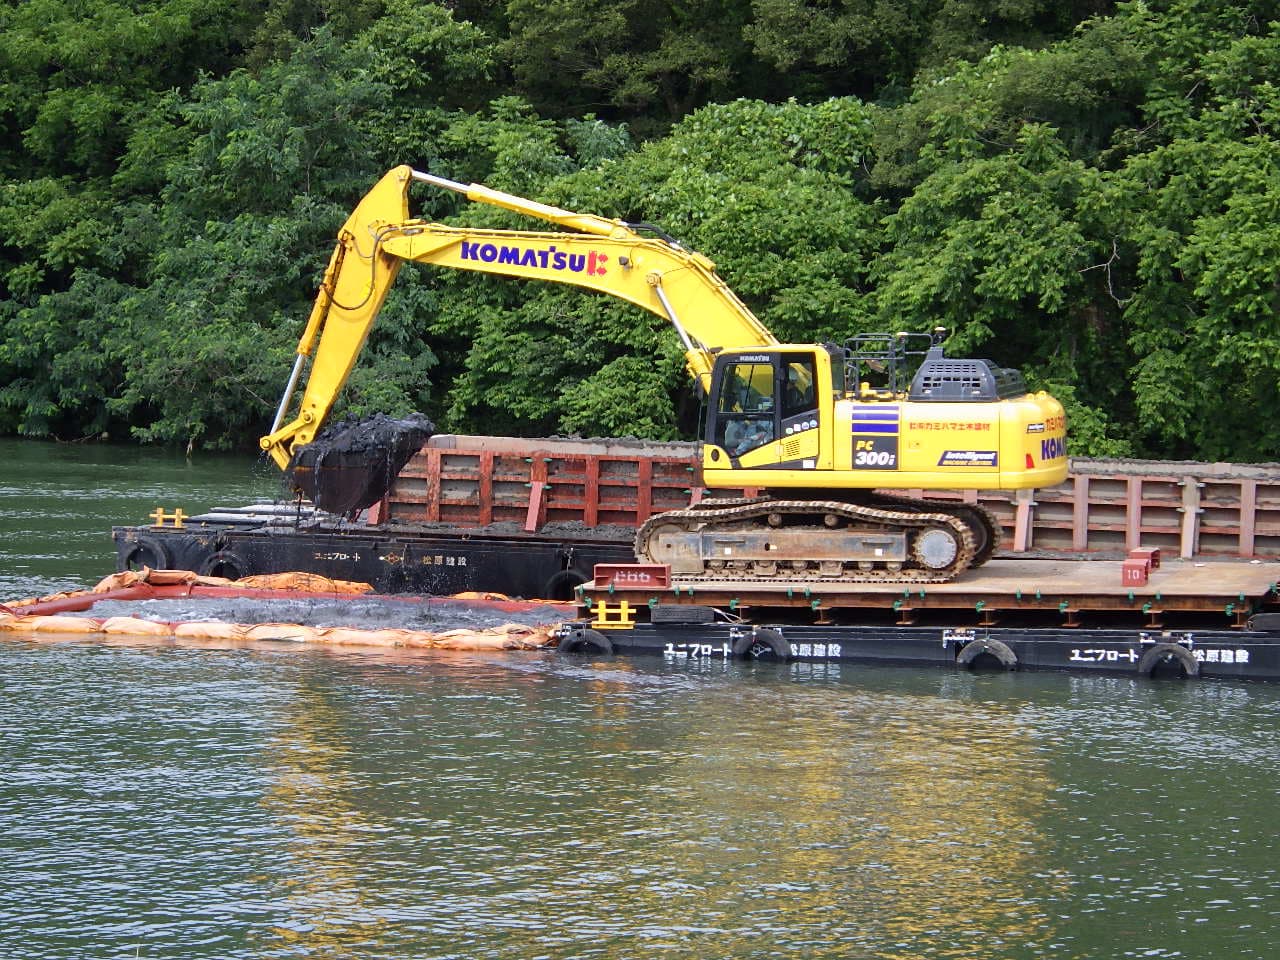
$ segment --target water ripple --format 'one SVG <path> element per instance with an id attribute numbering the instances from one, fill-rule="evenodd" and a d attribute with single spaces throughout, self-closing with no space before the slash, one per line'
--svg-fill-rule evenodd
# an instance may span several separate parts
<path id="1" fill-rule="evenodd" d="M 1161 685 L 1059 677 L 978 677 L 893 670 L 673 666 L 640 661 L 596 667 L 528 654 L 418 657 L 21 643 L 1 646 L 0 764 L 0 956 L 215 957 L 894 957 L 909 958 L 1156 956 L 1271 957 L 1280 945 L 1280 860 L 1271 828 L 1280 755 L 1273 734 L 1278 692 L 1266 685 Z"/>

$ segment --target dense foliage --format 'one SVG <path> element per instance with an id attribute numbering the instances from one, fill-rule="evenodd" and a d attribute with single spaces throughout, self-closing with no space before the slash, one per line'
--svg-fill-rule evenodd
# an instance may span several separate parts
<path id="1" fill-rule="evenodd" d="M 382 171 L 401 162 L 575 209 L 654 223 L 713 258 L 730 284 L 784 340 L 842 339 L 861 330 L 950 328 L 952 350 L 1014 364 L 1069 405 L 1073 452 L 1245 460 L 1280 459 L 1280 145 L 1280 13 L 1263 0 L 720 0 L 692 5 L 633 0 L 456 0 L 7 0 L 0 16 L 0 432 L 68 438 L 128 433 L 147 441 L 249 447 L 269 422 L 338 223 Z M 573 289 L 406 268 L 342 400 L 345 413 L 424 411 L 453 431 L 690 436 L 698 417 L 674 333 L 633 308 Z M 420 215 L 521 227 L 511 213 L 468 208 L 426 189 L 414 197 Z"/>

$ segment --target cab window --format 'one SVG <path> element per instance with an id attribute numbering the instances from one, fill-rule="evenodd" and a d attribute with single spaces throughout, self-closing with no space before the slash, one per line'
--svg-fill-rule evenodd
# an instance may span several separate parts
<path id="1" fill-rule="evenodd" d="M 772 414 L 774 403 L 774 382 L 772 365 L 761 363 L 740 363 L 730 365 L 726 368 L 725 377 L 720 394 L 719 409 L 720 413 L 744 413 L 757 414 L 765 412 Z"/>
<path id="2" fill-rule="evenodd" d="M 788 362 L 784 369 L 784 380 L 782 416 L 784 420 L 814 410 L 816 406 L 814 361 L 811 356 L 802 360 Z"/>
<path id="3" fill-rule="evenodd" d="M 774 440 L 776 406 L 774 368 L 772 364 L 759 362 L 732 363 L 725 367 L 718 400 L 716 442 L 735 457 Z"/>

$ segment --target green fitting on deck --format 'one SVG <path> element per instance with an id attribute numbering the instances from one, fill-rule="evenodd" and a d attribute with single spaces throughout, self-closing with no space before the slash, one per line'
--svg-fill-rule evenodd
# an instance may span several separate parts
<path id="1" fill-rule="evenodd" d="M 1038 601 L 1042 600 L 1042 594 L 1040 590 L 1037 590 L 1035 595 L 1035 599 Z"/>
<path id="2" fill-rule="evenodd" d="M 975 608 L 975 612 L 981 612 L 985 606 L 986 602 L 982 600 L 976 601 Z"/>
<path id="3" fill-rule="evenodd" d="M 1069 606 L 1069 602 L 1065 600 L 1059 603 L 1058 608 L 1059 612 L 1064 614 L 1067 613 Z"/>
<path id="4" fill-rule="evenodd" d="M 687 594 L 691 599 L 694 595 L 694 588 L 690 585 L 687 589 Z"/>
<path id="5" fill-rule="evenodd" d="M 903 605 L 903 600 L 895 600 L 892 605 L 892 609 L 896 612 L 900 611 Z"/>
<path id="6" fill-rule="evenodd" d="M 1158 602 L 1162 601 L 1162 594 L 1158 591 L 1155 595 L 1154 600 Z"/>
<path id="7" fill-rule="evenodd" d="M 1238 594 L 1237 602 L 1243 604 L 1246 600 L 1245 594 L 1242 592 Z"/>
<path id="8" fill-rule="evenodd" d="M 810 603 L 811 609 L 816 612 L 820 609 L 820 599 L 813 599 Z"/>
<path id="9" fill-rule="evenodd" d="M 1225 615 L 1229 617 L 1232 616 L 1235 610 L 1235 604 L 1231 603 L 1227 603 L 1225 607 Z"/>
<path id="10" fill-rule="evenodd" d="M 654 597 L 650 597 L 648 601 L 648 605 L 650 609 L 654 608 L 658 603 L 658 598 Z"/>
<path id="11" fill-rule="evenodd" d="M 794 587 L 787 587 L 786 595 L 788 599 L 794 599 Z"/>
<path id="12" fill-rule="evenodd" d="M 924 588 L 921 588 L 918 595 L 920 599 L 924 599 L 926 596 L 926 592 Z"/>
<path id="13" fill-rule="evenodd" d="M 1143 604 L 1142 611 L 1144 614 L 1149 613 L 1153 605 L 1149 602 Z"/>
<path id="14" fill-rule="evenodd" d="M 804 595 L 806 599 L 810 598 L 812 595 L 810 587 L 804 587 Z"/>
<path id="15" fill-rule="evenodd" d="M 729 608 L 731 611 L 736 610 L 740 603 L 739 598 L 731 598 L 729 604 Z"/>
<path id="16" fill-rule="evenodd" d="M 1021 602 L 1023 596 L 1020 588 L 1015 591 L 1015 597 L 1017 601 Z"/>

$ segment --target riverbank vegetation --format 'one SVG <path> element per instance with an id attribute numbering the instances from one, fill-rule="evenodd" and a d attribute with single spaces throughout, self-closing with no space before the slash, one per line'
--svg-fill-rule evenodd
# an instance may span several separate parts
<path id="1" fill-rule="evenodd" d="M 401 163 L 578 210 L 653 223 L 716 261 L 722 275 L 784 341 L 840 340 L 859 331 L 950 328 L 952 351 L 1016 366 L 1069 405 L 1073 454 L 1280 460 L 1280 29 L 1274 4 L 1260 0 L 725 0 L 687 5 L 638 0 L 457 0 L 446 5 L 404 0 L 9 0 L 0 18 L 0 433 L 73 438 L 103 434 L 211 447 L 248 447 L 267 429 L 338 224 L 384 170 Z M 347 413 L 424 411 L 449 431 L 482 433 L 692 436 L 698 415 L 673 332 L 634 308 L 577 290 L 410 267 L 404 270 L 342 401 Z M 460 207 L 455 196 L 414 188 L 419 216 L 528 227 L 504 211 Z"/>

